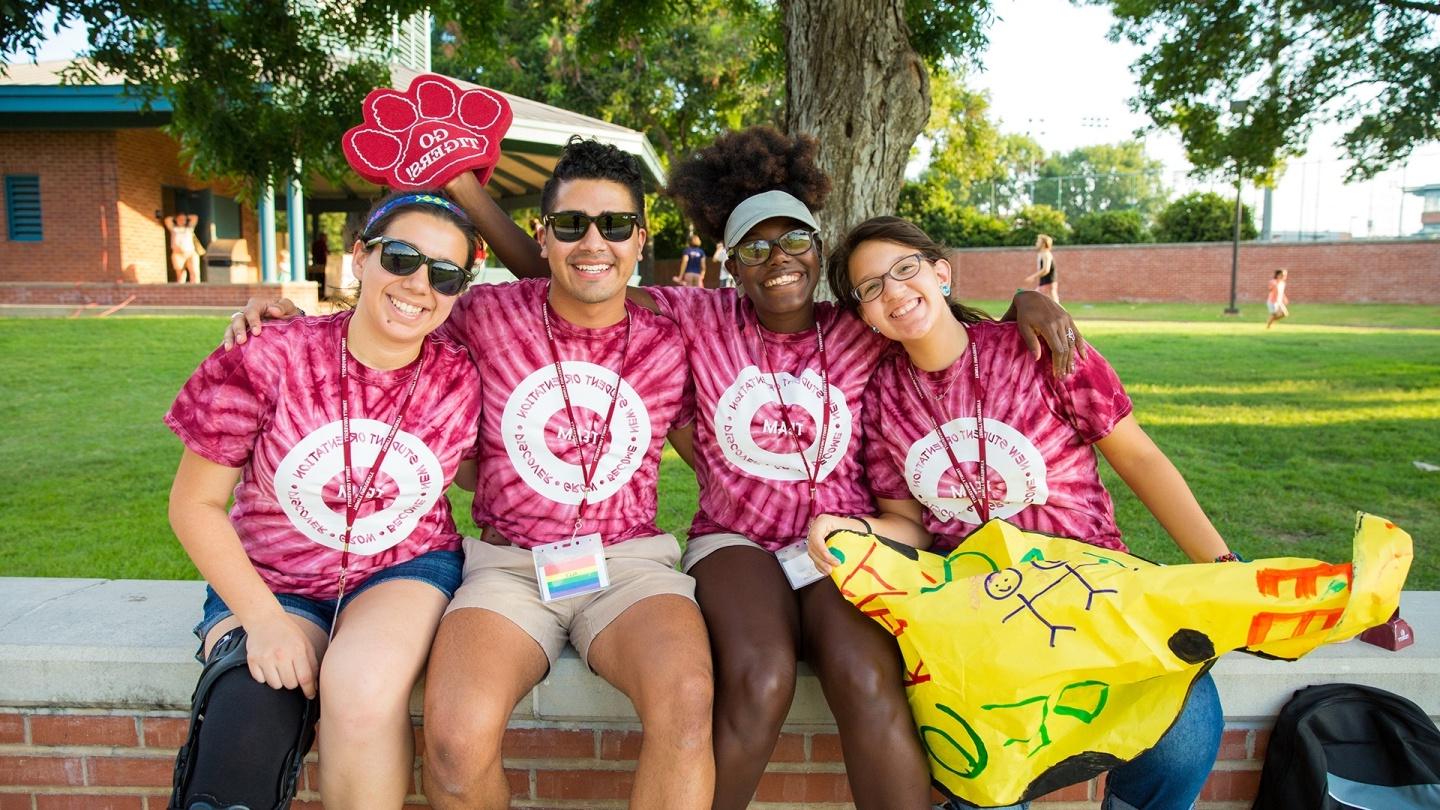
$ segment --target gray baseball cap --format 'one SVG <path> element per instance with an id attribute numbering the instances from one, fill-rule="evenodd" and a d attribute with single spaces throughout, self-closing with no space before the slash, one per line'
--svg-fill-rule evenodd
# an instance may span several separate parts
<path id="1" fill-rule="evenodd" d="M 724 233 L 725 244 L 731 251 L 751 228 L 768 219 L 780 217 L 798 221 L 817 231 L 819 227 L 807 206 L 791 194 L 780 190 L 772 190 L 749 197 L 736 206 L 727 220 Z"/>

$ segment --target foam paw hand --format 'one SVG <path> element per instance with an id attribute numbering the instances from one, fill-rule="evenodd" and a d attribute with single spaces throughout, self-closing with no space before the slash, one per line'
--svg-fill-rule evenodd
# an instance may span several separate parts
<path id="1" fill-rule="evenodd" d="M 474 171 L 482 184 L 488 181 L 500 156 L 500 143 L 513 118 L 507 100 L 500 94 L 482 87 L 463 91 L 445 76 L 428 74 L 417 77 L 404 94 L 389 88 L 378 88 L 369 93 L 363 103 L 364 123 L 347 131 L 341 145 L 352 168 L 364 179 L 390 188 L 416 190 L 439 187 L 466 171 Z"/>
<path id="2" fill-rule="evenodd" d="M 1020 529 L 999 519 L 988 522 L 944 558 L 871 535 L 837 531 L 826 542 L 841 564 L 830 573 L 843 596 L 895 637 L 905 663 L 905 687 L 935 781 L 945 794 L 984 807 L 1005 806 L 1075 784 L 1132 759 L 1155 745 L 1179 714 L 1191 686 L 1215 658 L 1237 649 L 1290 660 L 1386 621 L 1395 611 L 1414 552 L 1410 536 L 1382 517 L 1359 515 L 1349 563 L 1271 557 L 1244 563 L 1159 566 L 1131 555 Z"/>

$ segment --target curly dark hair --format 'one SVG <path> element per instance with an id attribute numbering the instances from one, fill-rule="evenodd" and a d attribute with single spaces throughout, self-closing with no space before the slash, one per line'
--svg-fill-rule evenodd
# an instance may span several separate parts
<path id="1" fill-rule="evenodd" d="M 757 126 L 722 135 L 710 146 L 675 165 L 670 172 L 665 193 L 675 200 L 700 234 L 712 241 L 722 241 L 725 223 L 734 208 L 750 196 L 772 190 L 783 190 L 793 195 L 813 211 L 821 209 L 831 187 L 830 180 L 815 162 L 819 141 L 808 135 L 790 137 L 769 126 Z"/>
<path id="2" fill-rule="evenodd" d="M 606 144 L 594 139 L 584 139 L 577 135 L 572 137 L 562 151 L 550 178 L 544 184 L 541 195 L 540 208 L 543 217 L 552 212 L 552 206 L 560 184 L 565 181 L 579 179 L 607 180 L 624 185 L 630 194 L 636 212 L 640 214 L 643 228 L 644 214 L 643 191 L 643 176 L 639 161 L 632 155 L 611 144 Z"/>

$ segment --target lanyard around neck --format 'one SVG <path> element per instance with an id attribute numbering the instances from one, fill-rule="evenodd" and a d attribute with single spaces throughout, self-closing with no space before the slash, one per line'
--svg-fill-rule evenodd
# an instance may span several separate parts
<path id="1" fill-rule="evenodd" d="M 593 460 L 588 463 L 558 352 L 558 348 L 551 325 L 548 293 L 542 300 L 541 308 L 542 320 L 575 445 L 580 456 L 580 468 L 583 485 L 582 497 L 576 515 L 572 537 L 579 534 L 593 481 L 610 434 L 610 426 L 619 397 L 631 334 L 632 320 L 628 305 L 625 310 L 625 336 L 611 400 L 601 427 L 602 434 L 596 433 L 596 450 Z"/>
<path id="2" fill-rule="evenodd" d="M 809 509 L 807 520 L 816 517 L 818 485 L 825 456 L 825 451 L 831 412 L 830 387 L 828 383 L 828 361 L 824 342 L 823 329 L 817 316 L 815 322 L 822 391 L 822 412 L 820 429 L 818 433 L 815 457 L 813 464 L 806 457 L 797 432 L 789 416 L 789 405 L 784 401 L 782 389 L 775 371 L 768 358 L 768 347 L 764 327 L 757 322 L 757 330 L 760 340 L 763 362 L 771 378 L 779 404 L 782 423 L 792 442 L 796 454 L 799 458 L 808 483 Z"/>
<path id="3" fill-rule="evenodd" d="M 979 481 L 978 486 L 963 473 L 960 462 L 944 429 L 944 422 L 939 407 L 941 397 L 933 396 L 922 382 L 913 362 L 907 358 L 907 370 L 913 386 L 926 411 L 952 466 L 952 470 L 959 479 L 982 524 L 990 520 L 987 480 L 988 469 L 986 451 L 987 439 L 984 425 L 983 410 L 984 393 L 979 370 L 979 345 L 967 327 L 966 332 L 972 357 L 972 373 L 975 386 L 975 419 L 978 454 Z"/>
<path id="4" fill-rule="evenodd" d="M 342 327 L 339 364 L 340 400 L 343 465 L 343 491 L 346 513 L 337 597 L 337 614 L 345 592 L 352 532 L 358 516 L 360 507 L 365 500 L 397 433 L 417 387 L 425 361 L 423 349 L 409 382 L 405 396 L 397 408 L 388 432 L 362 484 L 357 490 L 354 485 L 352 462 L 349 408 L 349 371 L 348 332 L 350 324 L 348 319 Z M 335 622 L 332 622 L 331 631 L 332 639 Z"/>

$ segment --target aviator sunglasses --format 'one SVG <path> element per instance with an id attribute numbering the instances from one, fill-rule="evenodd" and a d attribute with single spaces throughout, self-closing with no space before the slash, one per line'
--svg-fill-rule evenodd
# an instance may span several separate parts
<path id="1" fill-rule="evenodd" d="M 470 278 L 470 271 L 447 260 L 430 258 L 408 243 L 391 237 L 381 236 L 370 239 L 364 243 L 367 249 L 381 244 L 380 266 L 394 276 L 407 276 L 413 274 L 423 263 L 428 269 L 428 278 L 431 288 L 437 293 L 448 296 L 459 295 Z"/>
<path id="2" fill-rule="evenodd" d="M 635 213 L 623 212 L 606 212 L 592 217 L 580 211 L 563 211 L 549 214 L 544 217 L 544 222 L 548 230 L 561 242 L 572 243 L 581 240 L 585 235 L 591 224 L 595 224 L 602 238 L 609 242 L 623 242 L 631 237 L 638 223 L 639 215 Z"/>
<path id="3" fill-rule="evenodd" d="M 760 239 L 740 243 L 734 250 L 734 254 L 742 265 L 757 266 L 768 261 L 777 247 L 787 255 L 796 256 L 803 255 L 811 249 L 819 232 L 800 229 L 796 229 L 783 234 L 773 241 Z"/>

